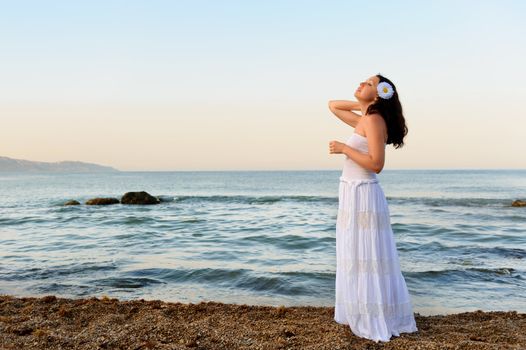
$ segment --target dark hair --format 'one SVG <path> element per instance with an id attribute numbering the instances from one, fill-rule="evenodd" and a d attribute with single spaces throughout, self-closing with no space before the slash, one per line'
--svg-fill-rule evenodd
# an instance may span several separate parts
<path id="1" fill-rule="evenodd" d="M 397 90 L 394 84 L 387 78 L 379 74 L 375 75 L 379 78 L 380 82 L 387 82 L 393 87 L 394 93 L 391 98 L 385 99 L 378 97 L 376 101 L 367 108 L 366 114 L 378 113 L 382 116 L 386 123 L 387 127 L 388 137 L 387 144 L 393 144 L 394 148 L 399 148 L 404 145 L 403 138 L 407 135 L 408 131 L 402 109 Z"/>

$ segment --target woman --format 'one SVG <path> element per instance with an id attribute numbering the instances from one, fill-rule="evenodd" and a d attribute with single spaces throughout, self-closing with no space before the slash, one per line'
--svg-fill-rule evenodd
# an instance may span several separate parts
<path id="1" fill-rule="evenodd" d="M 403 146 L 403 139 L 407 133 L 407 129 L 395 85 L 388 79 L 379 74 L 362 81 L 354 94 L 357 101 L 329 101 L 329 108 L 338 118 L 356 129 L 346 143 L 331 141 L 329 145 L 330 154 L 345 154 L 344 167 L 340 177 L 339 194 L 339 203 L 336 227 L 336 251 L 337 259 L 336 274 L 335 311 L 334 318 L 337 323 L 349 325 L 351 330 L 355 335 L 376 341 L 389 341 L 392 335 L 398 336 L 402 333 L 408 333 L 417 331 L 410 298 L 404 278 L 401 273 L 398 254 L 391 225 L 387 201 L 377 176 L 384 167 L 386 144 L 392 144 L 396 148 Z M 361 115 L 352 111 L 361 109 Z"/>

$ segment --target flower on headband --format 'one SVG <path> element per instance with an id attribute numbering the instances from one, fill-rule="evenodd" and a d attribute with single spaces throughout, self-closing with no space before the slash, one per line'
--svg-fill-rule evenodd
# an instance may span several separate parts
<path id="1" fill-rule="evenodd" d="M 393 88 L 389 83 L 385 82 L 382 82 L 378 84 L 377 88 L 378 94 L 381 98 L 386 99 L 387 99 L 391 98 L 394 93 L 394 89 Z"/>

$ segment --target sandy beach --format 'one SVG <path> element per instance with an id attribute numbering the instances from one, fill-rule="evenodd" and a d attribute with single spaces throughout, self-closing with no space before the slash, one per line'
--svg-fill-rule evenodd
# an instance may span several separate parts
<path id="1" fill-rule="evenodd" d="M 415 312 L 419 332 L 402 334 L 386 343 L 372 341 L 355 336 L 347 326 L 338 324 L 333 320 L 334 307 L 279 307 L 221 303 L 217 302 L 183 303 L 144 299 L 124 301 L 103 296 L 80 299 L 61 298 L 50 295 L 38 298 L 1 295 L 0 300 L 0 349 L 265 349 L 526 349 L 526 314 L 514 312 L 468 312 L 446 315 L 423 316 Z"/>

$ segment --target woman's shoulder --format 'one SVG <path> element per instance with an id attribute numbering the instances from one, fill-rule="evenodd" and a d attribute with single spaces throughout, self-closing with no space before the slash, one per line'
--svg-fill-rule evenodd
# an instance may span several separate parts
<path id="1" fill-rule="evenodd" d="M 363 117 L 365 117 L 364 120 L 381 120 L 379 119 L 384 120 L 383 116 L 380 113 L 376 112 L 372 112 L 374 113 L 367 114 Z"/>
<path id="2" fill-rule="evenodd" d="M 364 120 L 364 124 L 363 126 L 367 133 L 367 130 L 373 128 L 382 130 L 385 136 L 387 133 L 387 125 L 385 120 L 380 113 L 372 113 L 370 114 L 366 114 Z M 384 136 L 384 140 L 388 139 Z"/>
<path id="3" fill-rule="evenodd" d="M 371 123 L 374 124 L 379 123 L 385 125 L 386 125 L 386 123 L 384 117 L 379 113 L 378 113 L 374 112 L 376 113 L 367 114 L 365 115 L 363 120 L 367 123 Z"/>

